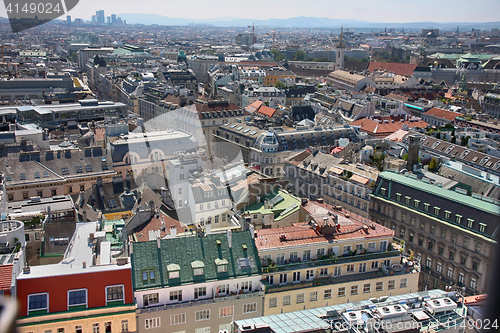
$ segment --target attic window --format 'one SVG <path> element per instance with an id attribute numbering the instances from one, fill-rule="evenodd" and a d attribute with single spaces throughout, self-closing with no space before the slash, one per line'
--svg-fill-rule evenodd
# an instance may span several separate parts
<path id="1" fill-rule="evenodd" d="M 175 279 L 180 277 L 180 266 L 177 264 L 171 264 L 167 266 L 168 276 L 169 279 Z"/>
<path id="2" fill-rule="evenodd" d="M 215 263 L 217 267 L 217 273 L 223 273 L 227 272 L 227 268 L 228 262 L 226 259 L 221 259 L 217 258 L 219 259 L 215 259 Z"/>
<path id="3" fill-rule="evenodd" d="M 193 271 L 193 275 L 195 276 L 199 276 L 204 275 L 204 266 L 205 266 L 203 262 L 201 261 L 195 261 L 191 263 L 191 264 Z"/>

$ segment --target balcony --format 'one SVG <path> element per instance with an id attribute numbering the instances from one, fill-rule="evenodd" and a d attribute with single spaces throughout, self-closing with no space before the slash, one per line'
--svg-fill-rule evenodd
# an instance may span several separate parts
<path id="1" fill-rule="evenodd" d="M 271 267 L 267 267 L 263 268 L 263 273 L 290 271 L 303 269 L 337 264 L 344 264 L 370 260 L 390 258 L 400 256 L 399 250 L 391 250 L 393 251 L 388 251 L 371 253 L 355 255 L 344 257 L 338 257 L 318 260 L 314 260 L 301 262 L 291 263 L 287 263 Z"/>
<path id="2" fill-rule="evenodd" d="M 137 309 L 138 314 L 146 313 L 150 313 L 160 311 L 169 310 L 188 307 L 222 302 L 233 301 L 239 299 L 245 299 L 257 297 L 263 297 L 265 292 L 262 290 L 250 292 L 227 296 L 221 296 L 212 298 L 197 300 L 192 300 L 184 302 L 162 305 L 139 309 Z"/>

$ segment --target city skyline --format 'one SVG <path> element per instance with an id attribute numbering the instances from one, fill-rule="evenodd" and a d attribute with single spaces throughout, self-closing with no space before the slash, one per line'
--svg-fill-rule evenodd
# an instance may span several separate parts
<path id="1" fill-rule="evenodd" d="M 496 13 L 500 12 L 500 2 L 489 0 L 480 0 L 475 3 L 475 7 L 489 10 L 464 10 L 470 3 L 463 0 L 454 1 L 447 0 L 437 3 L 430 0 L 423 0 L 416 6 L 410 7 L 395 0 L 380 0 L 374 1 L 362 0 L 348 6 L 339 1 L 319 0 L 316 5 L 303 8 L 297 0 L 286 1 L 280 0 L 269 1 L 257 0 L 253 6 L 235 5 L 225 0 L 218 0 L 208 3 L 192 0 L 185 2 L 166 5 L 156 0 L 150 0 L 138 8 L 132 3 L 125 3 L 112 0 L 104 3 L 96 0 L 81 0 L 75 8 L 67 13 L 73 17 L 88 20 L 99 10 L 104 10 L 106 17 L 113 13 L 119 15 L 127 13 L 146 14 L 157 14 L 173 18 L 201 21 L 215 21 L 235 19 L 255 19 L 264 20 L 273 18 L 282 19 L 304 16 L 309 17 L 318 17 L 334 19 L 353 19 L 379 23 L 444 22 L 490 22 L 499 21 Z M 5 7 L 0 6 L 0 16 L 7 17 Z M 189 11 L 184 10 L 189 7 Z M 263 12 L 262 8 L 267 8 Z"/>

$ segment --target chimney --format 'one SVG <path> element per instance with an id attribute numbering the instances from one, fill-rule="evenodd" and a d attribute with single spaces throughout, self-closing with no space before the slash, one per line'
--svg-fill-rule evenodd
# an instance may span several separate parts
<path id="1" fill-rule="evenodd" d="M 227 229 L 227 237 L 229 248 L 232 248 L 232 233 L 231 229 Z"/>
<path id="2" fill-rule="evenodd" d="M 24 266 L 23 269 L 23 273 L 26 274 L 30 274 L 30 266 Z"/>
<path id="3" fill-rule="evenodd" d="M 255 233 L 253 224 L 249 224 L 248 227 L 249 230 L 251 234 L 252 239 L 256 238 L 255 237 Z"/>
<path id="4" fill-rule="evenodd" d="M 82 222 L 87 222 L 87 211 L 85 210 L 83 210 L 82 215 Z"/>
<path id="5" fill-rule="evenodd" d="M 211 223 L 207 223 L 205 226 L 205 235 L 207 235 L 211 233 L 211 228 L 212 224 Z"/>
<path id="6" fill-rule="evenodd" d="M 123 257 L 121 258 L 117 258 L 116 261 L 117 265 L 120 266 L 126 265 L 128 263 L 128 259 L 127 257 Z"/>
<path id="7" fill-rule="evenodd" d="M 176 237 L 177 231 L 177 230 L 175 226 L 176 225 L 170 225 L 170 235 L 174 237 Z"/>
<path id="8" fill-rule="evenodd" d="M 82 268 L 84 268 L 85 269 L 87 265 L 86 261 L 83 261 L 82 264 Z"/>
<path id="9" fill-rule="evenodd" d="M 161 247 L 161 238 L 157 236 L 156 240 L 157 244 L 157 248 L 160 249 Z"/>
<path id="10" fill-rule="evenodd" d="M 264 202 L 264 209 L 269 209 L 269 204 L 267 198 Z"/>

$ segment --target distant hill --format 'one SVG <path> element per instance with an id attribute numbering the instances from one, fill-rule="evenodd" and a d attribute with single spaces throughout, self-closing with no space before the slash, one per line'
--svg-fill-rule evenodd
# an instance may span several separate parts
<path id="1" fill-rule="evenodd" d="M 455 30 L 458 26 L 461 32 L 473 29 L 483 29 L 500 28 L 500 22 L 418 22 L 402 23 L 388 22 L 384 23 L 350 19 L 336 19 L 320 17 L 296 17 L 284 19 L 273 18 L 266 20 L 258 20 L 238 18 L 220 18 L 200 20 L 179 18 L 175 18 L 154 14 L 125 13 L 117 15 L 131 24 L 142 24 L 149 25 L 153 24 L 171 26 L 182 26 L 192 24 L 209 24 L 214 26 L 227 27 L 245 27 L 254 24 L 260 27 L 267 26 L 271 27 L 292 28 L 333 28 L 337 29 L 342 25 L 347 28 L 362 28 L 365 30 L 371 28 L 381 29 L 388 28 L 415 30 L 432 27 L 444 30 Z"/>

